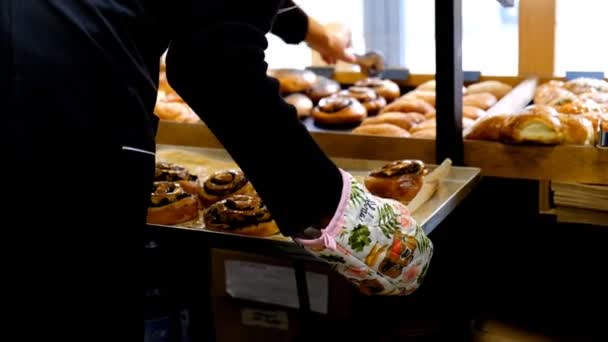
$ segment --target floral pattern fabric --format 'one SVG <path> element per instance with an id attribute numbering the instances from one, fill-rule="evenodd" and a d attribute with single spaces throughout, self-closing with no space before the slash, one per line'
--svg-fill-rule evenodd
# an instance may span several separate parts
<path id="1" fill-rule="evenodd" d="M 411 294 L 419 287 L 425 276 L 433 253 L 433 244 L 412 217 L 406 207 L 398 201 L 380 198 L 369 193 L 366 188 L 349 174 L 343 172 L 345 189 L 339 209 L 329 226 L 322 231 L 322 237 L 315 240 L 299 240 L 308 251 L 332 265 L 336 270 L 354 284 L 364 293 L 370 295 L 404 295 Z"/>

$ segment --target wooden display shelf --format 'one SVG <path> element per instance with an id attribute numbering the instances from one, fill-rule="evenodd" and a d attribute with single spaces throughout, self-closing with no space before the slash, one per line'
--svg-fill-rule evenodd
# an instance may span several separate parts
<path id="1" fill-rule="evenodd" d="M 516 146 L 493 142 L 466 140 L 464 146 L 465 166 L 481 167 L 483 176 L 543 180 L 553 180 L 600 184 L 608 184 L 608 151 L 590 146 L 569 145 L 549 146 Z M 312 136 L 325 152 L 333 157 L 368 159 L 372 160 L 419 159 L 429 163 L 435 163 L 435 140 L 365 136 L 343 133 L 311 132 Z M 197 124 L 184 124 L 164 121 L 160 124 L 157 139 L 158 144 L 191 146 L 222 147 L 205 125 Z"/>

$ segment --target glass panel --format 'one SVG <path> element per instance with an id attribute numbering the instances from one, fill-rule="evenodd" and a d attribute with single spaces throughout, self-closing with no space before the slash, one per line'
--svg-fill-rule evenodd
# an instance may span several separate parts
<path id="1" fill-rule="evenodd" d="M 518 66 L 518 0 L 515 7 L 509 8 L 503 8 L 497 1 L 483 0 L 463 0 L 463 70 L 480 71 L 484 74 L 491 75 L 516 75 Z M 411 69 L 412 73 L 423 73 L 434 74 L 435 70 L 434 23 L 434 1 L 428 0 L 404 0 L 405 44 L 405 56 L 404 65 Z"/>
<path id="2" fill-rule="evenodd" d="M 555 74 L 559 76 L 565 75 L 566 71 L 602 71 L 608 74 L 608 46 L 605 42 L 606 26 L 606 13 L 608 13 L 608 1 L 586 0 L 557 0 L 556 7 L 556 33 Z"/>

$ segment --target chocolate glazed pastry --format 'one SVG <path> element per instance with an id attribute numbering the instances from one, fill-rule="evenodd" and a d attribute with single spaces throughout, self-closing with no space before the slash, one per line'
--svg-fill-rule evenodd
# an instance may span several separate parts
<path id="1" fill-rule="evenodd" d="M 358 100 L 366 109 L 368 115 L 376 115 L 380 110 L 386 106 L 386 100 L 382 97 L 377 94 L 372 88 L 354 86 L 339 93 L 343 96 L 349 96 L 354 98 Z"/>
<path id="2" fill-rule="evenodd" d="M 199 214 L 198 208 L 199 204 L 197 197 L 195 195 L 188 193 L 176 182 L 161 181 L 154 183 L 147 215 L 147 222 L 153 224 L 171 225 L 186 222 L 197 218 Z"/>
<path id="3" fill-rule="evenodd" d="M 318 106 L 315 107 L 312 114 L 316 125 L 323 127 L 341 127 L 339 128 L 352 127 L 358 125 L 367 117 L 367 113 L 365 107 L 357 100 L 351 97 L 348 97 L 336 95 L 336 96 L 327 97 L 320 100 Z"/>
<path id="4" fill-rule="evenodd" d="M 236 195 L 215 203 L 204 212 L 204 217 L 205 227 L 210 230 L 220 231 L 253 236 L 269 236 L 277 234 L 279 230 L 269 211 L 262 201 L 258 196 Z"/>
<path id="5" fill-rule="evenodd" d="M 398 85 L 394 82 L 389 80 L 383 80 L 379 78 L 368 78 L 363 80 L 362 80 L 355 83 L 355 86 L 365 87 L 373 89 L 377 94 L 385 99 L 389 103 L 397 99 L 400 95 L 400 89 Z"/>
<path id="6" fill-rule="evenodd" d="M 426 170 L 422 161 L 416 160 L 400 160 L 388 164 L 379 169 L 373 171 L 365 178 L 364 182 L 367 189 L 373 194 L 380 197 L 394 199 L 407 204 L 414 198 L 422 186 L 424 181 L 424 177 Z"/>
<path id="7" fill-rule="evenodd" d="M 239 170 L 227 170 L 223 171 L 217 172 L 204 180 L 201 191 L 199 195 L 203 206 L 209 206 L 228 197 L 235 195 L 250 195 L 255 194 L 255 190 L 243 172 Z"/>
<path id="8" fill-rule="evenodd" d="M 313 86 L 308 92 L 308 95 L 312 101 L 316 104 L 323 98 L 333 95 L 339 92 L 341 88 L 340 87 L 339 83 L 326 77 L 321 76 L 317 76 L 317 82 Z"/>
<path id="9" fill-rule="evenodd" d="M 184 167 L 175 164 L 164 162 L 157 162 L 155 170 L 155 181 L 176 182 L 188 193 L 197 195 L 201 192 L 201 187 L 197 176 L 192 174 Z"/>

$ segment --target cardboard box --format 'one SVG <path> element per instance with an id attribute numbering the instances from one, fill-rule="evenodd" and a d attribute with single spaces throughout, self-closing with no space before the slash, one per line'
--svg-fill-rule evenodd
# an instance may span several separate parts
<path id="1" fill-rule="evenodd" d="M 213 249 L 212 254 L 212 297 L 226 297 L 268 304 L 296 310 L 301 309 L 297 286 L 295 266 L 290 260 L 232 251 Z M 307 262 L 304 267 L 311 312 L 343 319 L 348 318 L 351 314 L 352 300 L 356 289 L 339 275 L 332 271 L 328 265 L 323 263 Z"/>

